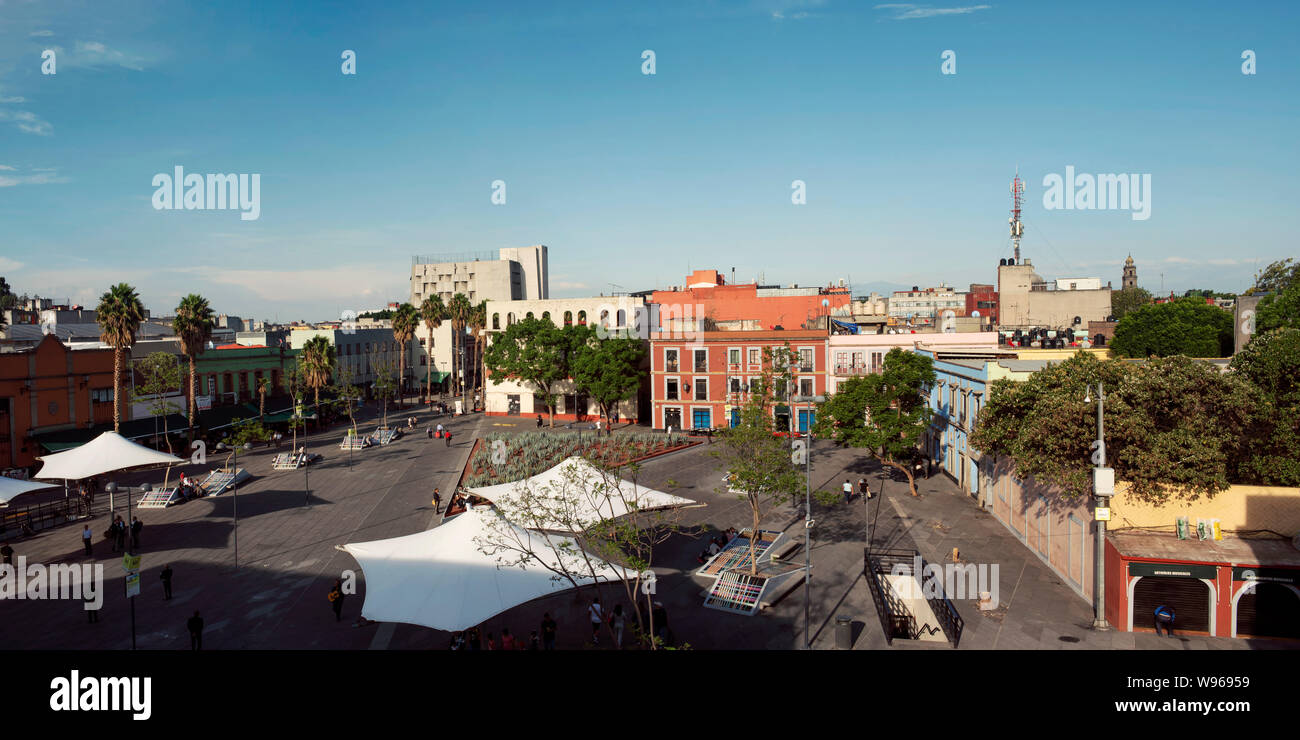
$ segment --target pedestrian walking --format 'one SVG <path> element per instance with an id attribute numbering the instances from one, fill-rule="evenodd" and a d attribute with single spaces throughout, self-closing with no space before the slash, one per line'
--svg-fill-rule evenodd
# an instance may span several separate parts
<path id="1" fill-rule="evenodd" d="M 0 556 L 3 560 L 3 564 L 12 565 L 12 561 L 14 550 L 7 542 L 0 544 Z"/>
<path id="2" fill-rule="evenodd" d="M 451 447 L 452 434 L 450 430 L 445 431 L 445 437 L 446 445 L 444 446 Z"/>
<path id="3" fill-rule="evenodd" d="M 481 639 L 481 635 L 477 627 L 475 627 L 468 630 L 467 641 L 469 649 L 473 651 L 478 651 L 482 649 Z"/>
<path id="4" fill-rule="evenodd" d="M 621 649 L 622 638 L 625 626 L 625 616 L 622 604 L 617 604 L 614 609 L 612 619 L 612 624 L 615 635 L 615 643 L 616 649 Z"/>
<path id="5" fill-rule="evenodd" d="M 163 587 L 165 600 L 170 600 L 172 597 L 172 584 L 173 572 L 169 564 L 166 564 L 161 572 L 160 577 Z"/>
<path id="6" fill-rule="evenodd" d="M 593 644 L 599 645 L 599 632 L 603 618 L 602 608 L 598 597 L 595 597 L 592 603 L 589 607 L 589 616 L 591 621 L 592 629 Z"/>
<path id="7" fill-rule="evenodd" d="M 433 497 L 432 502 L 435 508 L 435 513 L 439 513 L 441 506 L 440 488 L 435 487 L 433 493 Z"/>
<path id="8" fill-rule="evenodd" d="M 93 534 L 88 524 L 83 527 L 81 535 L 86 556 L 93 556 L 92 542 Z"/>
<path id="9" fill-rule="evenodd" d="M 127 530 L 125 523 L 122 520 L 121 516 L 117 516 L 113 524 L 114 551 L 125 551 L 125 541 Z"/>
<path id="10" fill-rule="evenodd" d="M 541 628 L 542 640 L 545 650 L 554 650 L 558 625 L 548 612 L 545 612 L 541 624 Z"/>
<path id="11" fill-rule="evenodd" d="M 540 429 L 543 425 L 542 415 L 538 414 L 536 418 L 536 427 Z"/>
<path id="12" fill-rule="evenodd" d="M 432 425 L 427 428 L 427 438 L 431 441 L 434 437 L 434 429 Z"/>
<path id="13" fill-rule="evenodd" d="M 330 602 L 337 621 L 341 621 L 341 616 L 343 608 L 343 604 L 345 596 L 343 592 L 342 583 L 341 579 L 336 579 L 333 587 L 327 597 Z"/>
<path id="14" fill-rule="evenodd" d="M 130 528 L 133 548 L 138 550 L 140 546 L 140 537 L 143 526 L 143 524 L 138 517 L 134 517 Z"/>
<path id="15" fill-rule="evenodd" d="M 853 487 L 849 479 L 845 479 L 843 486 L 843 492 L 845 497 L 845 501 L 847 504 L 851 500 L 853 492 Z"/>
<path id="16" fill-rule="evenodd" d="M 871 498 L 871 492 L 865 478 L 860 478 L 858 482 L 858 488 L 859 494 L 866 498 Z"/>
<path id="17" fill-rule="evenodd" d="M 1162 626 L 1167 637 L 1174 637 L 1173 625 L 1175 618 L 1175 614 L 1173 609 L 1166 605 L 1160 605 L 1154 610 L 1155 628 L 1157 636 L 1161 635 Z"/>
<path id="18" fill-rule="evenodd" d="M 191 637 L 191 650 L 201 650 L 202 634 L 204 622 L 200 615 L 200 611 L 196 610 L 191 618 L 187 620 L 187 628 Z"/>
<path id="19" fill-rule="evenodd" d="M 437 436 L 442 437 L 444 433 L 444 427 L 440 422 L 437 426 Z"/>

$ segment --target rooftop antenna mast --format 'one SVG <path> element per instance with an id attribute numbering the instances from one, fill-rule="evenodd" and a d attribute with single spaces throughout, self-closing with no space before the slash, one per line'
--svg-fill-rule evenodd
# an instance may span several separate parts
<path id="1" fill-rule="evenodd" d="M 1023 234 L 1023 225 L 1020 219 L 1024 186 L 1023 181 L 1018 177 L 1018 166 L 1015 176 L 1010 186 L 1010 191 L 1013 197 L 1013 208 L 1009 219 L 1010 233 L 1014 247 L 1014 264 L 1020 264 L 1020 241 Z"/>

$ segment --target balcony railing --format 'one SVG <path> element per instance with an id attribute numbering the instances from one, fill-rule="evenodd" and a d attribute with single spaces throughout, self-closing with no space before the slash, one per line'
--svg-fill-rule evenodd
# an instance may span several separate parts
<path id="1" fill-rule="evenodd" d="M 679 372 L 679 362 L 666 362 L 666 372 Z"/>
<path id="2" fill-rule="evenodd" d="M 874 372 L 873 368 L 865 365 L 835 365 L 835 374 L 841 376 L 856 376 L 870 374 Z"/>

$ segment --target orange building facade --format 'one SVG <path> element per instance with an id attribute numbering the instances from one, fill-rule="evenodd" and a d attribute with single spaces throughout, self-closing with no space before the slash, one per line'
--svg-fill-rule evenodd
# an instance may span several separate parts
<path id="1" fill-rule="evenodd" d="M 793 372 L 796 395 L 825 395 L 827 334 L 819 330 L 793 331 L 729 331 L 705 332 L 695 339 L 674 338 L 670 335 L 651 334 L 651 371 L 652 425 L 654 429 L 702 430 L 735 426 L 750 385 L 763 375 L 765 349 L 777 350 L 787 346 L 800 357 Z M 788 431 L 791 425 L 803 432 L 816 415 L 796 403 L 794 410 L 781 404 L 774 411 L 777 431 Z"/>
<path id="2" fill-rule="evenodd" d="M 654 291 L 647 302 L 661 304 L 661 316 L 692 316 L 698 320 L 707 320 L 713 324 L 699 327 L 707 331 L 713 328 L 771 330 L 780 327 L 787 330 L 799 329 L 818 320 L 832 311 L 848 307 L 851 302 L 850 291 L 845 287 L 797 288 L 761 287 L 756 283 L 727 285 L 723 276 L 714 270 L 697 270 L 688 277 L 682 290 Z"/>
<path id="3" fill-rule="evenodd" d="M 0 469 L 26 468 L 35 464 L 39 449 L 31 435 L 52 431 L 89 427 L 97 423 L 111 423 L 113 419 L 113 351 L 109 349 L 70 350 L 53 336 L 46 336 L 37 346 L 26 351 L 0 354 Z"/>

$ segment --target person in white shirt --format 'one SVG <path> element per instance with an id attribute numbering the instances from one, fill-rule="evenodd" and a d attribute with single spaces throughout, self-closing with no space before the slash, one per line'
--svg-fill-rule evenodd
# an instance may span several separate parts
<path id="1" fill-rule="evenodd" d="M 843 485 L 843 490 L 845 497 L 845 502 L 848 503 L 851 499 L 853 491 L 853 487 L 849 479 L 846 479 Z"/>
<path id="2" fill-rule="evenodd" d="M 599 601 L 599 597 L 595 597 L 589 608 L 589 615 L 591 620 L 593 637 L 593 644 L 599 645 L 599 631 L 603 617 L 602 607 Z"/>

